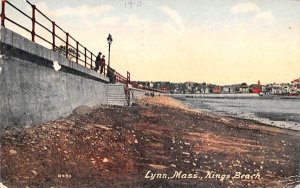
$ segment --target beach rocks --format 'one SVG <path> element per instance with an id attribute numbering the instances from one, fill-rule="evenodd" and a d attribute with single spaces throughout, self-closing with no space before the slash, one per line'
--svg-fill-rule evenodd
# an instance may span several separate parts
<path id="1" fill-rule="evenodd" d="M 9 152 L 12 156 L 13 155 L 17 154 L 17 151 L 13 149 L 10 149 Z"/>
<path id="2" fill-rule="evenodd" d="M 31 170 L 32 173 L 35 177 L 38 173 L 35 171 L 37 170 Z"/>
<path id="3" fill-rule="evenodd" d="M 101 161 L 104 163 L 106 163 L 110 161 L 106 158 L 105 158 Z"/>
<path id="4" fill-rule="evenodd" d="M 0 181 L 0 188 L 9 188 L 7 186 L 3 185 L 2 181 L 1 183 Z"/>
<path id="5" fill-rule="evenodd" d="M 257 187 L 268 187 L 277 186 L 276 181 L 280 179 L 282 174 L 289 173 L 296 163 L 298 159 L 290 160 L 299 150 L 295 144 L 299 139 L 289 135 L 275 134 L 257 129 L 253 130 L 247 126 L 254 125 L 243 120 L 217 118 L 213 116 L 185 111 L 162 106 L 154 106 L 149 104 L 147 107 L 139 105 L 131 107 L 101 106 L 97 108 L 79 110 L 66 119 L 48 122 L 42 125 L 2 131 L 1 145 L 5 153 L 1 156 L 2 181 L 10 182 L 17 187 L 50 187 L 54 185 L 64 187 L 73 187 L 79 183 L 79 187 L 97 187 L 104 185 L 109 188 L 125 182 L 124 187 L 141 187 L 145 184 L 154 187 L 162 186 L 158 182 L 166 183 L 164 180 L 154 181 L 148 181 L 144 179 L 144 171 L 150 169 L 157 170 L 157 173 L 167 173 L 171 174 L 175 171 L 194 172 L 204 175 L 208 171 L 213 171 L 217 173 L 233 173 L 237 171 L 245 173 L 264 172 L 272 172 L 272 177 L 265 176 L 265 180 L 258 182 Z M 167 181 L 171 187 L 179 182 L 187 186 L 199 184 L 203 187 L 219 187 L 220 183 L 216 180 L 195 181 L 178 179 L 177 181 Z M 247 186 L 248 181 L 222 181 L 223 186 L 240 187 Z"/>

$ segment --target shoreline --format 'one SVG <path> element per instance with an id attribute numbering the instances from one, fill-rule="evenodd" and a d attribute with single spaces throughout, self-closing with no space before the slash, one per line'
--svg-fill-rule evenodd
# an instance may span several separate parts
<path id="1" fill-rule="evenodd" d="M 165 96 L 144 98 L 131 107 L 106 106 L 100 106 L 92 108 L 84 107 L 78 109 L 69 117 L 56 121 L 52 121 L 36 126 L 1 130 L 1 180 L 4 185 L 11 187 L 140 187 L 179 187 L 183 186 L 198 187 L 205 187 L 209 186 L 226 187 L 230 186 L 239 187 L 251 186 L 272 187 L 283 187 L 288 182 L 296 180 L 290 177 L 299 175 L 300 169 L 300 138 L 298 133 L 282 130 L 275 127 L 269 128 L 248 120 L 217 116 L 193 111 L 175 100 Z M 163 179 L 165 173 L 172 177 L 177 172 L 176 178 Z M 258 177 L 258 173 L 261 179 L 251 179 L 252 175 Z M 236 173 L 240 173 L 240 178 L 234 178 Z M 151 180 L 151 174 L 156 177 Z"/>
<path id="2" fill-rule="evenodd" d="M 214 114 L 217 116 L 229 117 L 248 120 L 252 120 L 258 123 L 266 125 L 280 128 L 285 129 L 287 129 L 300 132 L 300 126 L 299 122 L 295 121 L 284 121 L 283 118 L 276 120 L 277 119 L 270 119 L 270 117 L 266 117 L 258 115 L 260 112 L 258 111 L 256 112 L 244 110 L 238 111 L 233 114 L 232 113 L 234 112 L 228 113 L 225 111 L 215 111 L 210 108 L 214 108 L 214 106 L 213 105 L 208 102 L 209 105 L 212 105 L 209 109 L 201 109 L 201 106 L 197 107 L 198 106 L 190 107 L 200 111 L 209 113 Z M 183 101 L 187 99 L 184 97 L 169 96 L 183 103 L 186 103 Z M 227 99 L 232 99 L 236 97 L 212 97 L 213 98 L 220 99 L 218 98 Z M 201 99 L 210 98 L 210 97 L 195 97 L 192 99 Z M 246 99 L 250 97 L 240 97 L 242 98 L 237 97 L 239 99 Z M 262 99 L 259 96 L 254 98 L 258 99 Z M 277 112 L 274 112 L 274 118 L 275 118 Z M 228 110 L 232 110 L 232 108 L 227 108 L 227 111 Z M 282 112 L 283 114 L 286 113 L 291 113 L 289 112 Z M 292 99 L 298 99 L 293 97 L 292 97 Z M 296 116 L 296 113 L 292 115 Z M 232 94 L 228 94 L 226 95 L 230 95 Z"/>
<path id="3" fill-rule="evenodd" d="M 180 109 L 201 114 L 204 114 L 213 118 L 221 119 L 225 117 L 225 122 L 229 120 L 226 120 L 227 119 L 235 120 L 234 119 L 240 120 L 249 121 L 249 123 L 253 124 L 253 127 L 256 127 L 258 129 L 263 129 L 269 131 L 277 132 L 281 132 L 283 134 L 288 134 L 295 135 L 300 137 L 300 131 L 298 130 L 291 129 L 277 126 L 270 124 L 265 123 L 254 119 L 249 119 L 241 117 L 231 115 L 227 114 L 218 114 L 217 112 L 207 111 L 202 111 L 201 109 L 193 108 L 182 102 L 182 101 L 175 98 L 171 96 L 166 96 L 170 98 L 165 98 L 167 101 L 171 100 L 171 106 L 168 101 L 166 104 L 164 104 L 162 100 L 158 102 L 150 98 L 145 98 L 148 99 L 148 103 L 155 104 L 159 105 L 172 107 Z M 161 97 L 159 98 L 163 98 L 165 97 Z M 258 125 L 254 126 L 254 124 Z M 143 101 L 143 98 L 142 100 L 139 101 Z"/>
<path id="4" fill-rule="evenodd" d="M 197 94 L 169 94 L 168 96 L 174 97 L 178 96 L 183 97 L 193 98 L 206 97 L 218 98 L 227 97 L 236 97 L 253 98 L 275 98 L 292 99 L 300 99 L 300 96 L 298 95 L 294 96 L 284 95 L 267 95 L 261 96 L 257 93 L 201 93 Z"/>

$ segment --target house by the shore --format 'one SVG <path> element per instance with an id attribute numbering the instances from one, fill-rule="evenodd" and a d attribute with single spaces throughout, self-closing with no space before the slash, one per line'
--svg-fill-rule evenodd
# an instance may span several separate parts
<path id="1" fill-rule="evenodd" d="M 238 88 L 239 93 L 249 93 L 249 85 L 248 87 L 247 83 L 243 83 L 239 85 Z"/>
<path id="2" fill-rule="evenodd" d="M 257 84 L 253 84 L 249 86 L 249 91 L 252 93 L 258 93 L 262 92 L 262 87 L 259 80 L 258 79 L 258 83 Z"/>
<path id="3" fill-rule="evenodd" d="M 212 86 L 211 92 L 214 93 L 221 93 L 222 89 L 222 87 L 218 86 L 214 86 L 213 88 Z"/>
<path id="4" fill-rule="evenodd" d="M 293 95 L 300 95 L 300 76 L 299 78 L 292 81 L 291 83 L 290 90 L 290 94 Z"/>

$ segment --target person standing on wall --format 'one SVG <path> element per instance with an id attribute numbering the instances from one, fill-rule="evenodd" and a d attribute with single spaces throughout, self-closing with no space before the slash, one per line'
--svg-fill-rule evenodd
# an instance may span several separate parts
<path id="1" fill-rule="evenodd" d="M 101 58 L 100 60 L 101 56 L 101 54 L 103 53 L 99 52 L 97 58 L 96 56 L 95 65 L 95 69 L 93 70 L 98 71 L 100 63 Z"/>
<path id="2" fill-rule="evenodd" d="M 105 65 L 105 56 L 103 55 L 100 61 L 100 67 L 101 65 L 100 74 L 102 74 L 103 73 Z"/>

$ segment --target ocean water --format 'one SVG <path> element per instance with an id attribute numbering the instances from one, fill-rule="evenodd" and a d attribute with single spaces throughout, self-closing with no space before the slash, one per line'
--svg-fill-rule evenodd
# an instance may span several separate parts
<path id="1" fill-rule="evenodd" d="M 181 101 L 191 107 L 198 110 L 210 112 L 215 113 L 221 115 L 237 117 L 247 119 L 255 120 L 259 122 L 279 127 L 284 128 L 300 131 L 300 97 L 276 96 L 265 96 L 261 97 L 257 95 L 249 94 L 198 94 L 194 95 L 172 95 L 172 97 Z"/>

